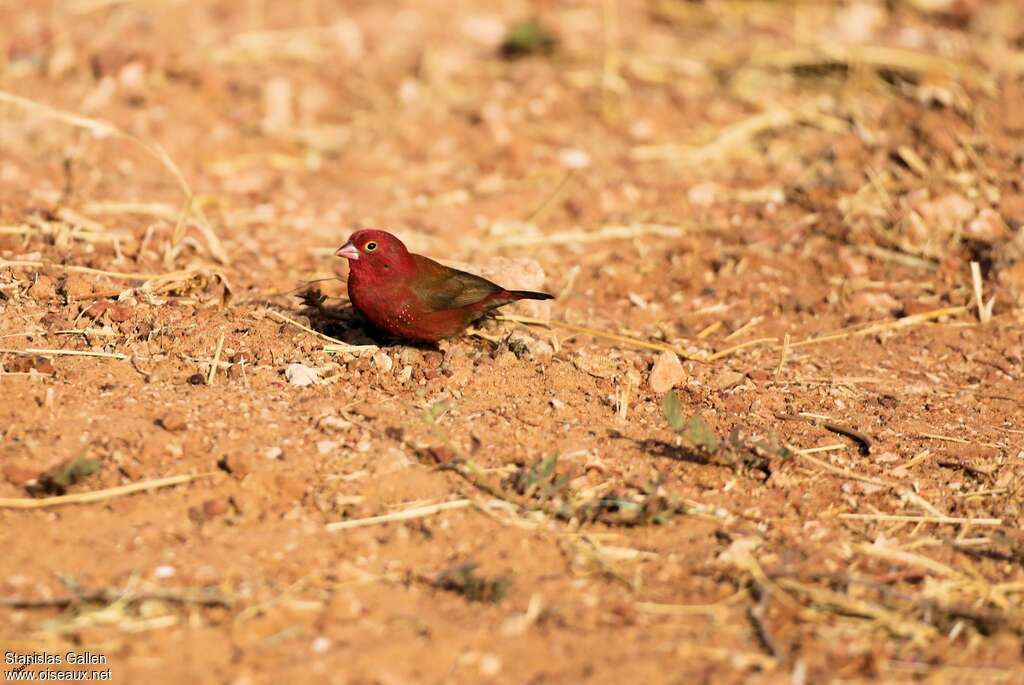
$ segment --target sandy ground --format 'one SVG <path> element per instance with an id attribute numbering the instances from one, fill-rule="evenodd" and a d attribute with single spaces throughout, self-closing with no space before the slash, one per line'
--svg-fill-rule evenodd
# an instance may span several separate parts
<path id="1" fill-rule="evenodd" d="M 0 648 L 7 654 L 103 654 L 114 682 L 329 683 L 726 683 L 1023 683 L 1024 581 L 1023 261 L 1024 12 L 1013 2 L 770 3 L 678 0 L 575 2 L 213 2 L 72 1 L 0 3 Z M 437 346 L 406 346 L 369 331 L 347 304 L 344 263 L 331 255 L 353 229 L 388 227 L 421 253 L 558 295 L 550 307 L 510 306 L 505 313 L 552 319 L 551 327 L 500 319 Z M 534 17 L 556 40 L 553 49 L 503 58 L 501 44 L 518 22 Z M 177 476 L 175 484 L 83 502 L 51 500 Z M 969 263 L 978 263 L 980 308 Z"/>

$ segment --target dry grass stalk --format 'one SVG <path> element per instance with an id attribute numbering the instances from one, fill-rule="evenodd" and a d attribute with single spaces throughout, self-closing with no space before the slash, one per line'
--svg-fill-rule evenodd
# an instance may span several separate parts
<path id="1" fill-rule="evenodd" d="M 460 499 L 426 506 L 416 507 L 388 514 L 359 519 L 341 521 L 328 524 L 324 527 L 327 531 L 332 532 L 387 523 L 428 517 L 444 511 L 466 508 L 473 505 L 475 501 L 468 499 Z"/>
<path id="2" fill-rule="evenodd" d="M 985 75 L 980 69 L 966 63 L 928 53 L 907 49 L 870 45 L 846 45 L 833 41 L 827 41 L 813 47 L 801 47 L 777 51 L 760 55 L 751 61 L 751 66 L 789 69 L 835 63 L 851 66 L 864 65 L 877 69 L 888 69 L 921 73 L 940 73 L 953 77 L 968 76 L 979 82 L 986 80 Z"/>
<path id="3" fill-rule="evenodd" d="M 699 229 L 695 227 L 658 224 L 645 224 L 640 223 L 627 225 L 607 225 L 592 231 L 568 231 L 534 235 L 528 234 L 511 235 L 494 238 L 487 242 L 486 252 L 506 247 L 517 247 L 560 244 L 584 244 L 614 240 L 629 240 L 641 237 L 651 236 L 669 238 L 679 238 Z"/>
<path id="4" fill-rule="evenodd" d="M 889 330 L 896 330 L 946 317 L 962 314 L 968 311 L 968 306 L 955 306 L 943 308 L 869 325 L 865 328 L 828 334 L 791 343 L 789 347 L 799 347 L 833 341 L 855 336 L 865 336 Z"/>
<path id="5" fill-rule="evenodd" d="M 540 319 L 512 314 L 497 315 L 497 320 L 549 327 L 555 327 L 623 343 L 627 345 L 643 349 L 672 352 L 684 359 L 704 363 L 708 363 L 727 356 L 746 348 L 757 345 L 776 342 L 777 338 L 763 338 L 749 341 L 730 347 L 718 352 L 707 354 L 695 354 L 671 345 L 646 341 L 635 338 L 552 319 Z"/>
<path id="6" fill-rule="evenodd" d="M 125 355 L 120 353 L 110 353 L 94 351 L 82 351 L 55 349 L 31 348 L 27 348 L 22 350 L 14 349 L 0 349 L 0 353 L 28 355 L 37 354 L 51 356 L 77 356 L 107 358 L 121 360 L 125 360 L 129 358 Z"/>
<path id="7" fill-rule="evenodd" d="M 214 357 L 210 367 L 207 379 L 207 385 L 211 386 L 214 384 L 216 372 L 219 366 L 225 338 L 225 334 L 221 333 L 218 340 Z"/>
<path id="8" fill-rule="evenodd" d="M 875 544 L 868 544 L 862 543 L 855 546 L 856 551 L 866 555 L 906 565 L 918 566 L 943 577 L 959 579 L 963 578 L 963 574 L 948 566 L 927 557 L 902 550 Z"/>
<path id="9" fill-rule="evenodd" d="M 219 475 L 217 471 L 197 474 L 174 476 L 89 492 L 35 499 L 27 498 L 0 498 L 0 508 L 32 509 L 71 504 L 81 504 L 98 502 L 126 495 L 187 483 L 197 479 Z"/>
<path id="10" fill-rule="evenodd" d="M 123 130 L 107 122 L 64 111 L 14 94 L 0 89 L 0 101 L 20 108 L 31 113 L 78 128 L 86 129 L 99 137 L 119 137 L 140 147 L 149 155 L 159 162 L 172 176 L 185 197 L 182 208 L 177 216 L 174 237 L 174 244 L 178 244 L 182 238 L 192 210 L 194 194 L 184 175 L 163 146 L 156 142 L 147 141 Z M 230 263 L 230 258 L 219 239 L 200 212 L 196 217 L 195 223 L 206 239 L 211 254 L 220 262 L 226 264 Z"/>
<path id="11" fill-rule="evenodd" d="M 973 260 L 970 264 L 974 297 L 978 312 L 979 321 L 983 324 L 988 324 L 992 318 L 992 313 L 996 297 L 994 294 L 987 303 L 984 301 L 983 292 L 983 283 L 980 264 Z"/>
<path id="12" fill-rule="evenodd" d="M 81 266 L 34 260 L 0 260 L 0 268 L 39 269 L 52 269 L 56 271 L 63 271 L 93 275 L 105 276 L 111 278 L 126 280 L 150 281 L 159 280 L 181 280 L 193 277 L 197 272 L 193 270 L 181 270 L 163 273 L 127 272 L 113 271 Z"/>
<path id="13" fill-rule="evenodd" d="M 866 514 L 842 513 L 837 517 L 843 519 L 868 521 L 926 523 L 959 525 L 964 524 L 987 526 L 998 526 L 1003 525 L 1003 519 L 938 516 L 908 515 L 880 514 Z"/>
<path id="14" fill-rule="evenodd" d="M 849 128 L 849 124 L 841 119 L 823 114 L 815 110 L 793 110 L 776 108 L 757 114 L 728 126 L 721 130 L 716 139 L 704 145 L 696 147 L 687 147 L 673 144 L 665 145 L 637 146 L 631 150 L 631 157 L 638 161 L 653 161 L 676 160 L 692 164 L 705 163 L 725 158 L 743 148 L 751 146 L 754 138 L 766 132 L 798 124 L 810 125 L 836 133 L 845 133 Z"/>
<path id="15" fill-rule="evenodd" d="M 780 578 L 776 581 L 780 587 L 793 592 L 806 595 L 816 607 L 818 611 L 823 611 L 873 619 L 897 636 L 913 639 L 922 643 L 934 638 L 937 632 L 934 627 L 905 617 L 896 612 L 867 601 L 854 598 L 838 592 L 824 589 L 787 578 Z"/>
<path id="16" fill-rule="evenodd" d="M 851 471 L 834 466 L 810 455 L 807 450 L 798 450 L 794 449 L 793 452 L 803 460 L 815 465 L 819 468 L 835 475 L 845 478 L 891 488 L 898 488 L 896 484 L 884 480 L 862 475 Z"/>
<path id="17" fill-rule="evenodd" d="M 314 335 L 333 344 L 324 347 L 324 352 L 335 353 L 347 352 L 356 354 L 367 351 L 380 349 L 375 345 L 351 345 L 342 341 L 322 333 L 312 328 L 270 309 L 263 309 L 264 313 L 284 323 L 291 325 Z"/>

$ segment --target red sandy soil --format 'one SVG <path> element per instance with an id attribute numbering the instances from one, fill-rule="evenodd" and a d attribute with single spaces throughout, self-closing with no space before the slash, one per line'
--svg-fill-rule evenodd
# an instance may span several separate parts
<path id="1" fill-rule="evenodd" d="M 1024 466 L 1022 286 L 1024 13 L 1013 3 L 929 3 L 577 2 L 167 2 L 0 3 L 0 91 L 114 126 L 72 120 L 24 102 L 0 98 L 0 526 L 0 647 L 13 653 L 89 651 L 105 655 L 115 682 L 294 683 L 720 683 L 1023 682 Z M 515 310 L 703 355 L 758 341 L 714 360 L 683 359 L 678 370 L 657 350 L 569 329 L 498 321 L 432 349 L 375 338 L 349 309 L 337 248 L 357 226 L 389 227 L 419 252 L 519 281 L 526 266 L 557 299 L 548 310 Z M 65 488 L 70 495 L 191 473 L 188 483 L 98 501 L 20 509 L 9 503 L 64 490 L 40 484 L 76 459 L 97 469 Z M 504 60 L 498 46 L 511 25 L 534 16 L 559 39 L 552 53 Z M 685 418 L 696 415 L 730 446 L 709 453 L 669 426 L 661 406 L 671 384 Z M 512 487 L 509 475 L 554 453 L 565 487 L 554 498 Z M 467 505 L 416 518 L 330 531 L 326 526 L 464 498 Z M 485 587 L 504 591 L 477 601 L 440 581 L 470 562 Z M 977 261 L 993 317 L 981 324 L 968 264 Z M 628 503 L 598 516 L 573 515 L 573 507 L 603 498 Z M 285 374 L 292 363 L 318 370 L 319 383 L 298 387 Z M 381 349 L 328 354 L 324 336 Z M 300 296 L 309 287 L 329 296 L 321 312 Z M 628 502 L 653 507 L 652 517 L 630 519 Z M 183 224 L 184 184 L 194 196 Z"/>

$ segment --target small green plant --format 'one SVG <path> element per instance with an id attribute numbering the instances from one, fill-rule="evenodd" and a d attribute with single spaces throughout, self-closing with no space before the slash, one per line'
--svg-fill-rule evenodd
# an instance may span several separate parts
<path id="1" fill-rule="evenodd" d="M 567 491 L 569 478 L 565 475 L 558 475 L 555 471 L 558 460 L 558 455 L 554 453 L 548 457 L 538 460 L 529 466 L 521 467 L 508 477 L 502 481 L 502 487 L 513 490 L 519 495 L 543 501 L 547 501 Z"/>
<path id="2" fill-rule="evenodd" d="M 507 595 L 510 585 L 510 580 L 502 576 L 493 578 L 484 577 L 476 574 L 477 563 L 467 562 L 450 567 L 441 573 L 433 580 L 433 585 L 439 589 L 459 594 L 473 602 L 496 603 L 500 601 Z"/>
<path id="3" fill-rule="evenodd" d="M 540 54 L 545 55 L 553 52 L 557 44 L 557 37 L 534 19 L 529 19 L 514 25 L 509 30 L 500 46 L 501 55 L 507 59 L 511 59 Z"/>
<path id="4" fill-rule="evenodd" d="M 745 439 L 738 428 L 734 428 L 726 437 L 720 438 L 697 413 L 687 419 L 683 417 L 682 408 L 675 393 L 669 392 L 665 397 L 662 404 L 662 410 L 670 427 L 682 436 L 685 441 L 702 457 L 709 463 L 740 469 L 750 475 L 765 481 L 771 473 L 770 458 L 788 459 L 791 455 L 788 449 L 779 446 L 772 440 L 751 442 Z"/>
<path id="5" fill-rule="evenodd" d="M 77 457 L 71 461 L 65 462 L 44 473 L 38 478 L 38 482 L 29 488 L 30 493 L 35 496 L 56 495 L 62 495 L 66 493 L 67 489 L 100 469 L 101 463 L 98 459 L 89 459 L 82 457 Z"/>

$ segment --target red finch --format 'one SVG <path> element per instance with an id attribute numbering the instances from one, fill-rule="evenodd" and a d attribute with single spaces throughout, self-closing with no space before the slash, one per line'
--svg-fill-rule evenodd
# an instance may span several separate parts
<path id="1" fill-rule="evenodd" d="M 472 322 L 491 310 L 521 299 L 546 300 L 554 296 L 545 293 L 505 289 L 479 276 L 445 266 L 426 257 L 410 253 L 399 239 L 386 231 L 369 229 L 355 232 L 335 254 L 350 260 L 348 291 L 351 302 L 374 326 L 394 336 L 408 340 L 432 342 L 458 334 Z"/>

